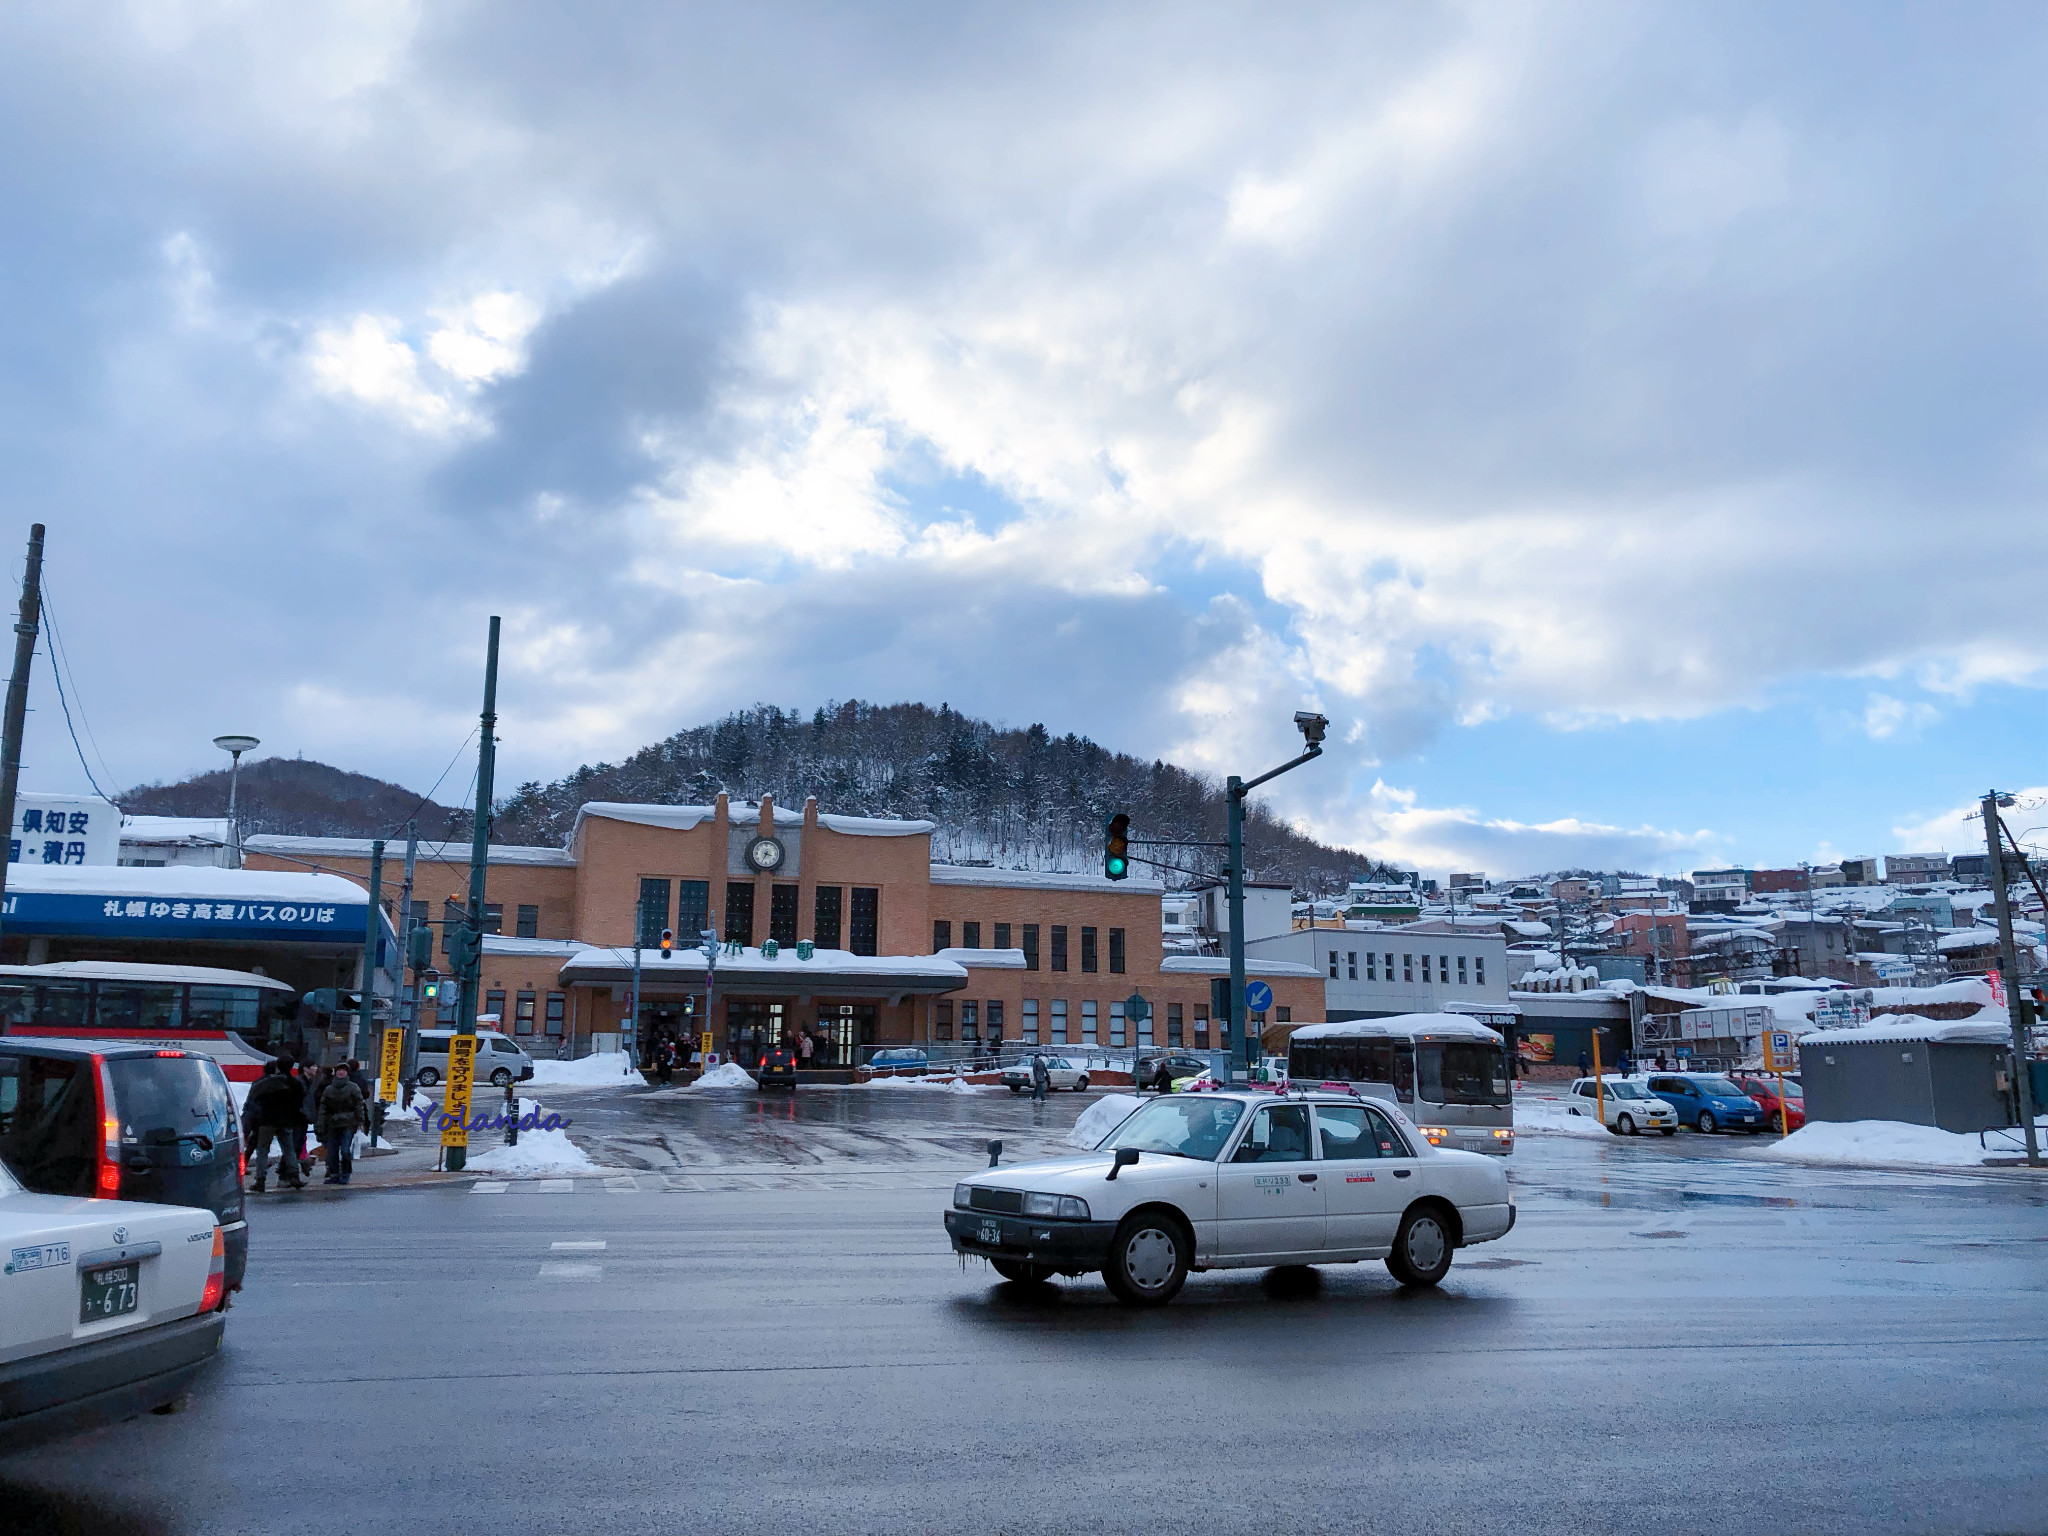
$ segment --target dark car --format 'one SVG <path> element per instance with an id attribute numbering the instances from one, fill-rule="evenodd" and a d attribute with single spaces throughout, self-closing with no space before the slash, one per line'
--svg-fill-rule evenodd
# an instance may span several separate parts
<path id="1" fill-rule="evenodd" d="M 243 1207 L 244 1149 L 233 1101 L 219 1064 L 201 1053 L 141 1046 L 96 1048 L 46 1040 L 0 1039 L 0 1157 L 29 1192 L 204 1208 L 214 1213 L 223 1233 L 227 1290 L 241 1290 L 246 1265 L 248 1234 Z"/>
<path id="2" fill-rule="evenodd" d="M 1211 1062 L 1206 1058 L 1180 1053 L 1170 1052 L 1156 1057 L 1148 1056 L 1144 1059 L 1142 1083 L 1145 1087 L 1168 1091 L 1175 1080 L 1197 1077 L 1209 1069 Z"/>
<path id="3" fill-rule="evenodd" d="M 797 1086 L 797 1057 L 793 1051 L 785 1047 L 775 1047 L 763 1053 L 755 1073 L 758 1088 L 764 1090 L 770 1087 L 785 1087 L 793 1091 Z"/>

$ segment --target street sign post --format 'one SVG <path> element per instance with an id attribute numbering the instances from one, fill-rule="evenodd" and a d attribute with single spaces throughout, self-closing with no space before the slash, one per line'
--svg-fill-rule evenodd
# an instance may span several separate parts
<path id="1" fill-rule="evenodd" d="M 1248 1012 L 1266 1012 L 1272 1007 L 1273 995 L 1271 985 L 1261 980 L 1248 982 L 1245 989 L 1245 1001 Z"/>
<path id="2" fill-rule="evenodd" d="M 1789 1102 L 1786 1097 L 1784 1075 L 1787 1070 L 1794 1068 L 1792 1036 L 1789 1031 L 1774 1030 L 1765 1032 L 1763 1040 L 1765 1070 L 1775 1073 L 1778 1104 L 1779 1129 L 1782 1137 L 1790 1134 L 1789 1115 Z"/>
<path id="3" fill-rule="evenodd" d="M 1125 1018 L 1130 1029 L 1133 1054 L 1132 1071 L 1133 1092 L 1141 1094 L 1143 1089 L 1142 1072 L 1143 1050 L 1141 1043 L 1142 1027 L 1152 1016 L 1152 1005 L 1139 993 L 1134 991 L 1123 1003 Z"/>
<path id="4" fill-rule="evenodd" d="M 459 1149 L 466 1155 L 468 1140 L 467 1124 L 473 1083 L 476 1036 L 472 1033 L 453 1035 L 450 1040 L 448 1076 L 441 1110 L 443 1117 L 441 1144 L 444 1151 Z"/>

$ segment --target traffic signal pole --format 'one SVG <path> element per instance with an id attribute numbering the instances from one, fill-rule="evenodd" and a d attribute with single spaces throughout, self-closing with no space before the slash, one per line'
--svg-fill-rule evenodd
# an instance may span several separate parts
<path id="1" fill-rule="evenodd" d="M 458 1034 L 475 1036 L 479 1003 L 481 936 L 486 894 L 487 857 L 492 805 L 496 716 L 495 705 L 501 617 L 490 616 L 484 698 L 481 718 L 476 801 L 474 813 L 469 892 L 459 970 L 459 1013 L 455 1028 Z M 448 1171 L 461 1171 L 466 1165 L 466 1148 L 458 1146 L 447 1147 L 445 1166 Z"/>
<path id="2" fill-rule="evenodd" d="M 1227 779 L 1228 837 L 1227 903 L 1230 928 L 1230 1023 L 1235 1029 L 1233 1054 L 1241 1057 L 1247 1082 L 1262 1053 L 1262 1041 L 1255 1044 L 1245 1004 L 1246 974 L 1244 923 L 1244 864 L 1243 827 L 1246 801 L 1251 790 L 1321 755 L 1327 721 L 1320 715 L 1298 712 L 1294 721 L 1304 734 L 1306 750 L 1299 756 L 1246 782 L 1234 775 Z"/>
<path id="3" fill-rule="evenodd" d="M 2028 1044 L 2028 1005 L 2021 992 L 2010 906 L 2006 857 L 2001 842 L 1999 808 L 2001 796 L 1995 792 L 1985 795 L 1981 803 L 1990 860 L 1989 866 L 1999 940 L 1998 968 L 2010 1023 L 2015 1081 L 2015 1100 L 2023 1130 L 2028 1166 L 2039 1166 L 2042 1161 L 2035 1121 L 2037 1109 L 2032 1100 Z"/>

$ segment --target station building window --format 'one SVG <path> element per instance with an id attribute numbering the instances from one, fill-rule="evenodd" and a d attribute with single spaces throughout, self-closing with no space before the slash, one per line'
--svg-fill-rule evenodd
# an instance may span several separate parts
<path id="1" fill-rule="evenodd" d="M 842 910 L 843 887 L 821 885 L 816 888 L 814 904 L 814 942 L 819 948 L 836 949 L 841 948 Z"/>
<path id="2" fill-rule="evenodd" d="M 933 920 L 932 952 L 936 953 L 951 947 L 952 927 L 950 920 Z"/>
<path id="3" fill-rule="evenodd" d="M 502 1028 L 505 1021 L 505 994 L 501 989 L 486 992 L 483 1012 L 493 1016 L 496 1027 Z"/>
<path id="4" fill-rule="evenodd" d="M 531 991 L 521 991 L 515 996 L 514 1034 L 528 1036 L 533 1034 L 536 1015 L 537 995 Z"/>
<path id="5" fill-rule="evenodd" d="M 877 954 L 879 918 L 879 888 L 854 887 L 851 895 L 848 948 L 853 954 L 872 957 Z"/>
<path id="6" fill-rule="evenodd" d="M 1037 999 L 1026 999 L 1021 1002 L 1020 1017 L 1020 1025 L 1023 1042 L 1028 1045 L 1035 1045 L 1039 1043 L 1039 1005 Z"/>
<path id="7" fill-rule="evenodd" d="M 799 898 L 800 888 L 793 884 L 775 884 L 770 889 L 769 937 L 779 946 L 792 947 L 797 943 Z"/>
<path id="8" fill-rule="evenodd" d="M 517 937 L 529 939 L 538 938 L 539 909 L 538 905 L 519 904 L 516 908 L 516 926 L 515 933 Z"/>
<path id="9" fill-rule="evenodd" d="M 1052 925 L 1050 936 L 1050 948 L 1051 952 L 1050 969 L 1056 973 L 1065 973 L 1068 969 L 1068 928 L 1064 925 Z"/>
<path id="10" fill-rule="evenodd" d="M 963 1042 L 979 1041 L 978 1004 L 974 1001 L 964 1001 L 959 1004 L 960 1014 L 960 1037 Z"/>
<path id="11" fill-rule="evenodd" d="M 1002 1000 L 991 999 L 986 1001 L 986 1017 L 987 1037 L 990 1043 L 999 1046 L 1004 1039 L 1005 1017 L 1005 1006 Z"/>
<path id="12" fill-rule="evenodd" d="M 545 1035 L 558 1039 L 563 1036 L 565 1030 L 566 1010 L 566 994 L 551 991 L 546 998 L 545 1027 Z"/>
<path id="13" fill-rule="evenodd" d="M 1093 1045 L 1098 1044 L 1098 1020 L 1097 1001 L 1085 999 L 1082 1003 L 1082 1044 Z"/>
<path id="14" fill-rule="evenodd" d="M 1098 957 L 1098 930 L 1092 926 L 1083 926 L 1080 931 L 1081 955 L 1081 969 L 1083 973 L 1097 972 L 1099 968 Z"/>
<path id="15" fill-rule="evenodd" d="M 1194 1043 L 1197 1048 L 1207 1048 L 1209 1043 L 1209 1030 L 1210 1020 L 1209 1005 L 1197 1002 L 1193 1007 L 1193 1021 Z"/>
<path id="16" fill-rule="evenodd" d="M 951 1042 L 954 1034 L 954 1004 L 950 1001 L 938 1001 L 934 1007 L 934 1039 L 941 1042 Z"/>
<path id="17" fill-rule="evenodd" d="M 724 936 L 726 941 L 749 945 L 753 944 L 753 885 L 733 880 L 725 886 L 725 925 Z"/>
<path id="18" fill-rule="evenodd" d="M 1026 971 L 1036 972 L 1039 968 L 1040 948 L 1040 927 L 1036 924 L 1026 924 L 1022 926 L 1023 950 Z"/>
<path id="19" fill-rule="evenodd" d="M 1114 1047 L 1123 1047 L 1126 1043 L 1126 1027 L 1125 1004 L 1114 1000 L 1110 1005 L 1110 1044 Z"/>
<path id="20" fill-rule="evenodd" d="M 1175 1002 L 1167 1004 L 1167 1016 L 1168 1046 L 1179 1047 L 1183 1045 L 1184 1016 L 1182 1003 Z"/>
<path id="21" fill-rule="evenodd" d="M 699 942 L 703 933 L 711 926 L 709 918 L 710 886 L 709 881 L 679 880 L 676 884 L 676 911 L 673 925 L 680 942 L 685 942 L 693 946 Z"/>
<path id="22" fill-rule="evenodd" d="M 1012 938 L 1012 925 L 1008 923 L 997 923 L 993 925 L 994 934 L 993 941 L 993 947 L 997 949 L 1008 949 L 1013 947 Z"/>
<path id="23" fill-rule="evenodd" d="M 961 925 L 961 947 L 973 949 L 980 949 L 980 922 L 968 922 L 964 921 Z"/>
<path id="24" fill-rule="evenodd" d="M 1109 970 L 1112 974 L 1121 974 L 1126 972 L 1126 929 L 1113 927 L 1108 930 Z"/>
<path id="25" fill-rule="evenodd" d="M 483 908 L 482 932 L 493 935 L 502 935 L 503 913 L 503 905 L 499 903 L 486 903 Z"/>

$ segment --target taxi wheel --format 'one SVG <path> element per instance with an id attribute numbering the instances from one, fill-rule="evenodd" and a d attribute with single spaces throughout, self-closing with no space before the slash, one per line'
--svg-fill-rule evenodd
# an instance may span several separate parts
<path id="1" fill-rule="evenodd" d="M 1403 1286 L 1426 1287 L 1438 1284 L 1451 1267 L 1454 1245 L 1448 1221 L 1441 1210 L 1429 1205 L 1419 1205 L 1410 1209 L 1403 1218 L 1392 1251 L 1385 1260 L 1389 1270 Z"/>
<path id="2" fill-rule="evenodd" d="M 1717 1130 L 1718 1126 L 1716 1118 L 1711 1111 L 1701 1111 L 1697 1123 L 1697 1128 L 1700 1133 L 1711 1135 Z"/>
<path id="3" fill-rule="evenodd" d="M 1044 1283 L 1052 1277 L 1053 1270 L 1048 1266 L 1008 1259 L 992 1258 L 990 1262 L 995 1271 L 1006 1280 L 1024 1284 Z"/>
<path id="4" fill-rule="evenodd" d="M 1132 1305 L 1157 1306 L 1169 1302 L 1182 1287 L 1190 1267 L 1192 1245 L 1184 1229 L 1174 1219 L 1157 1212 L 1143 1212 L 1127 1217 L 1118 1229 L 1110 1248 L 1110 1262 L 1102 1272 L 1107 1286 L 1120 1301 Z"/>

